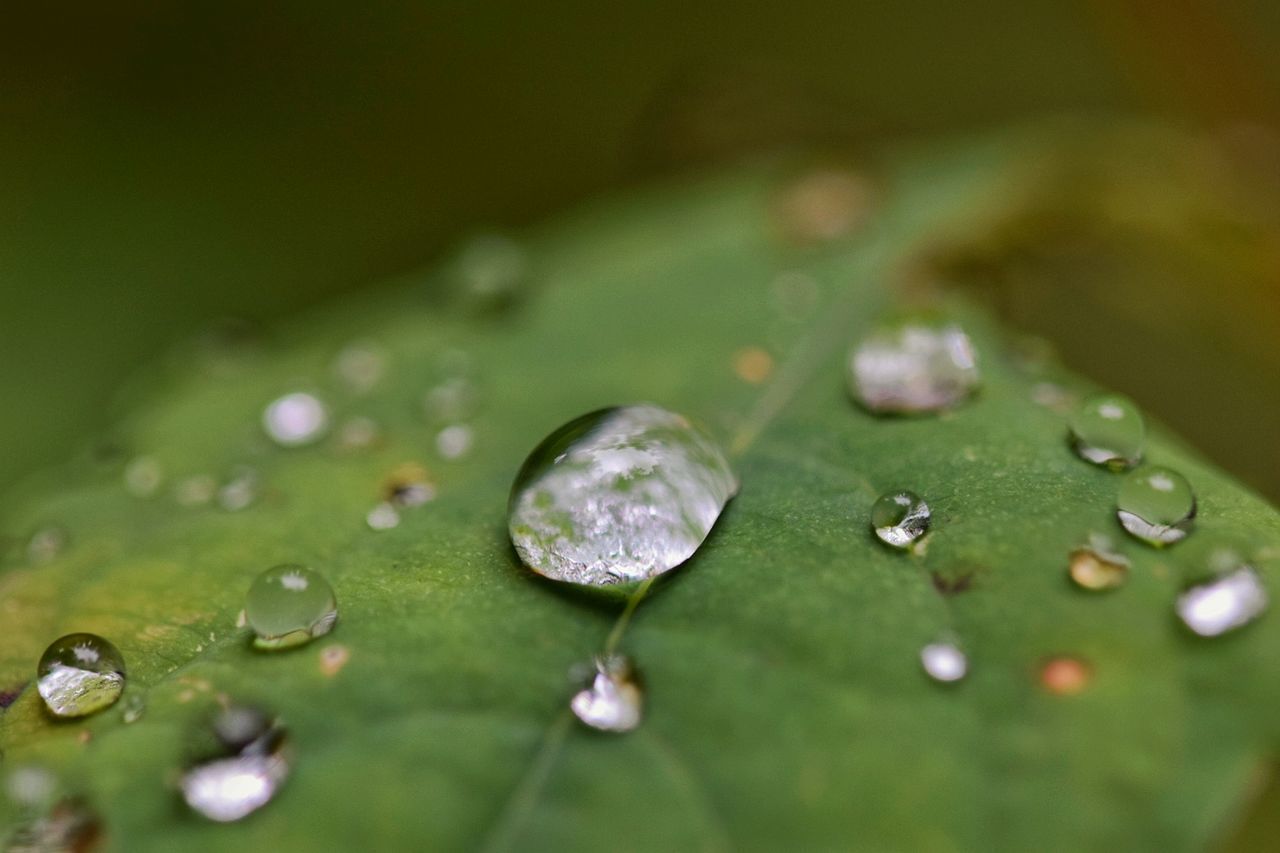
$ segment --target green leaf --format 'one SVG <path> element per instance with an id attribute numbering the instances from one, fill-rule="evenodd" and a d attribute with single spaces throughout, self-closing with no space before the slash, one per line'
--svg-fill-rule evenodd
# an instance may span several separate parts
<path id="1" fill-rule="evenodd" d="M 943 417 L 877 419 L 849 401 L 842 370 L 848 344 L 902 298 L 924 254 L 1005 218 L 1018 206 L 1016 154 L 1001 142 L 900 151 L 872 165 L 877 202 L 846 240 L 797 246 L 791 166 L 768 165 L 597 205 L 528 237 L 529 282 L 511 305 L 476 304 L 449 263 L 283 329 L 266 347 L 159 371 L 136 390 L 115 438 L 132 454 L 153 456 L 168 478 L 156 498 L 128 494 L 119 463 L 80 458 L 15 492 L 4 517 L 15 536 L 58 524 L 70 541 L 51 561 L 35 564 L 14 547 L 0 576 L 0 693 L 26 685 L 0 719 L 5 768 L 40 762 L 54 768 L 100 812 L 111 850 L 380 849 L 759 849 L 980 850 L 1197 849 L 1220 837 L 1280 738 L 1280 621 L 1271 616 L 1217 641 L 1194 639 L 1175 622 L 1172 600 L 1214 544 L 1239 548 L 1272 587 L 1280 567 L 1280 515 L 1156 428 L 1146 455 L 1187 475 L 1200 497 L 1197 527 L 1187 542 L 1159 551 L 1123 537 L 1113 515 L 1118 476 L 1074 457 L 1049 390 L 1067 399 L 1094 389 L 1054 364 L 1036 360 L 976 308 L 947 302 L 979 349 L 985 384 L 977 398 Z M 695 558 L 628 604 L 575 594 L 520 567 L 504 532 L 507 490 L 526 453 L 560 423 L 604 405 L 650 400 L 702 422 L 728 446 L 743 486 Z M 273 803 L 236 825 L 212 825 L 184 811 L 172 784 L 195 720 L 221 697 L 260 703 L 282 715 L 297 753 L 296 769 Z M 78 722 L 52 722 L 29 681 L 45 644 L 68 631 L 98 632 L 119 646 L 146 714 L 127 725 L 116 708 Z M 334 583 L 341 613 L 332 633 L 290 652 L 256 652 L 236 618 L 251 580 L 268 565 L 309 564 Z M 581 729 L 567 713 L 571 668 L 602 649 L 610 635 L 645 673 L 648 717 L 636 733 L 615 737 Z M 316 389 L 339 422 L 365 415 L 383 427 L 383 442 L 362 452 L 340 451 L 336 439 L 288 451 L 269 444 L 259 424 L 266 403 L 294 389 Z M 469 455 L 441 459 L 419 402 L 462 350 L 480 397 Z M 891 487 L 917 491 L 934 510 L 927 550 L 903 555 L 877 543 L 867 524 L 872 502 Z M 1069 587 L 1067 556 L 1095 533 L 1110 535 L 1133 564 L 1123 588 L 1096 596 Z M 439 495 L 384 532 L 365 525 L 389 475 L 405 461 L 429 467 Z M 228 477 L 243 464 L 261 477 L 260 500 L 239 512 L 174 502 L 172 487 L 192 476 Z M 388 354 L 386 379 L 361 395 L 334 380 L 331 361 L 348 341 L 369 339 Z M 971 677 L 943 688 L 919 671 L 919 649 L 952 631 L 971 654 Z M 1059 654 L 1084 660 L 1090 679 L 1078 695 L 1055 695 L 1040 685 L 1039 666 Z M 816 290 L 816 303 L 800 321 L 779 308 L 779 281 Z"/>

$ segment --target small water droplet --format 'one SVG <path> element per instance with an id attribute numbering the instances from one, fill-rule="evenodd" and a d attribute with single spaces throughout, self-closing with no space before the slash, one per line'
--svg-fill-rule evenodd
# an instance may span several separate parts
<path id="1" fill-rule="evenodd" d="M 1062 386 L 1052 382 L 1042 381 L 1032 386 L 1031 395 L 1033 402 L 1043 407 L 1055 410 L 1062 410 L 1069 404 L 1072 398 L 1071 394 Z"/>
<path id="2" fill-rule="evenodd" d="M 435 485 L 426 469 L 415 463 L 406 463 L 397 467 L 389 476 L 383 486 L 383 494 L 385 501 L 395 506 L 407 508 L 420 506 L 435 499 L 437 493 Z"/>
<path id="3" fill-rule="evenodd" d="M 41 565 L 49 563 L 58 558 L 68 544 L 69 537 L 66 531 L 61 527 L 50 525 L 37 530 L 31 537 L 28 542 L 26 550 L 28 559 L 32 564 Z"/>
<path id="4" fill-rule="evenodd" d="M 458 459 L 469 453 L 474 442 L 474 432 L 470 426 L 463 424 L 454 424 L 443 429 L 436 436 L 436 448 L 442 458 L 450 460 Z"/>
<path id="5" fill-rule="evenodd" d="M 382 379 L 385 373 L 387 360 L 384 352 L 377 344 L 367 341 L 358 341 L 349 344 L 342 348 L 334 359 L 333 372 L 337 379 L 354 394 L 365 394 L 372 390 Z"/>
<path id="6" fill-rule="evenodd" d="M 1092 591 L 1104 591 L 1114 589 L 1120 586 L 1126 581 L 1131 563 L 1128 559 L 1115 551 L 1112 543 L 1104 537 L 1093 536 L 1088 546 L 1078 548 L 1072 551 L 1069 558 L 1068 574 L 1071 580 L 1080 588 Z"/>
<path id="7" fill-rule="evenodd" d="M 1190 587 L 1178 597 L 1176 605 L 1177 614 L 1189 629 L 1200 636 L 1215 637 L 1246 625 L 1264 613 L 1270 603 L 1267 592 L 1255 570 L 1248 565 L 1241 565 L 1231 571 L 1220 575 L 1212 580 Z"/>
<path id="8" fill-rule="evenodd" d="M 280 649 L 302 644 L 331 630 L 337 618 L 337 603 L 332 587 L 322 575 L 306 567 L 295 564 L 282 564 L 266 570 L 257 577 L 248 591 L 245 610 L 248 622 L 256 634 L 255 646 L 262 649 Z"/>
<path id="9" fill-rule="evenodd" d="M 389 502 L 380 502 L 366 513 L 366 522 L 369 528 L 376 531 L 383 531 L 393 529 L 399 525 L 401 518 L 396 506 Z"/>
<path id="10" fill-rule="evenodd" d="M 1082 458 L 1089 462 L 1116 470 L 1126 470 L 1141 461 L 1146 431 L 1144 419 L 1137 405 L 1124 396 L 1116 394 L 1101 394 L 1092 396 L 1083 401 L 1070 418 L 1069 427 L 1074 450 Z"/>
<path id="11" fill-rule="evenodd" d="M 777 202 L 777 218 L 782 228 L 791 240 L 802 243 L 826 242 L 846 236 L 861 226 L 869 216 L 874 204 L 874 190 L 870 181 L 861 175 L 846 169 L 822 168 L 802 176 L 787 187 Z"/>
<path id="12" fill-rule="evenodd" d="M 11 801 L 24 810 L 43 810 L 51 804 L 58 792 L 58 780 L 49 769 L 36 765 L 24 765 L 12 768 L 6 779 L 6 791 Z"/>
<path id="13" fill-rule="evenodd" d="M 1151 545 L 1158 547 L 1178 542 L 1187 536 L 1191 530 L 1197 509 L 1195 495 L 1189 482 L 1179 473 L 1169 468 L 1158 466 L 1148 466 L 1128 474 L 1121 483 L 1117 499 L 1117 517 L 1124 529 L 1137 538 Z"/>
<path id="14" fill-rule="evenodd" d="M 292 392 L 272 401 L 264 411 L 262 420 L 264 428 L 269 437 L 279 445 L 285 447 L 299 447 L 314 443 L 323 436 L 329 426 L 329 412 L 324 403 L 314 395 L 304 392 Z"/>
<path id="15" fill-rule="evenodd" d="M 126 489 L 130 494 L 140 498 L 146 498 L 155 495 L 163 483 L 164 479 L 163 469 L 158 460 L 150 456 L 139 456 L 128 463 L 124 470 L 124 481 Z"/>
<path id="16" fill-rule="evenodd" d="M 142 693 L 131 693 L 123 697 L 119 704 L 121 719 L 126 724 L 131 724 L 138 721 L 146 712 L 146 701 Z"/>
<path id="17" fill-rule="evenodd" d="M 515 478 L 509 504 L 509 533 L 520 558 L 533 570 L 552 579 L 592 586 L 636 582 L 664 573 L 689 559 L 703 542 L 729 499 L 737 492 L 738 483 L 721 448 L 712 439 L 681 416 L 649 403 L 600 410 L 580 417 L 555 430 L 532 451 Z"/>
<path id="18" fill-rule="evenodd" d="M 619 733 L 633 731 L 641 723 L 643 708 L 643 689 L 629 659 L 620 655 L 611 655 L 595 659 L 595 671 L 586 688 L 575 694 L 570 703 L 571 710 L 582 723 L 596 730 Z"/>
<path id="19" fill-rule="evenodd" d="M 51 643 L 42 656 L 37 666 L 37 689 L 50 712 L 57 717 L 77 717 L 89 715 L 107 708 L 119 699 L 125 684 L 125 667 L 123 657 L 113 644 L 102 637 L 88 633 L 74 633 L 63 636 Z"/>
<path id="20" fill-rule="evenodd" d="M 218 490 L 217 480 L 211 475 L 205 474 L 188 476 L 174 485 L 174 500 L 180 505 L 188 507 L 202 506 L 211 502 Z"/>
<path id="21" fill-rule="evenodd" d="M 250 506 L 257 498 L 259 490 L 259 477 L 257 471 L 251 468 L 242 466 L 234 470 L 231 477 L 218 491 L 218 502 L 224 510 L 232 512 L 241 510 Z"/>
<path id="22" fill-rule="evenodd" d="M 381 429 L 373 419 L 363 416 L 357 416 L 344 421 L 338 431 L 338 444 L 340 449 L 346 451 L 354 451 L 366 449 L 376 444 L 381 439 Z"/>
<path id="23" fill-rule="evenodd" d="M 738 377 L 749 384 L 760 384 L 766 381 L 772 375 L 774 368 L 774 361 L 772 356 L 763 348 L 751 346 L 740 349 L 733 356 L 733 370 Z"/>
<path id="24" fill-rule="evenodd" d="M 1046 660 L 1042 665 L 1040 671 L 1040 681 L 1043 688 L 1051 694 L 1064 696 L 1075 695 L 1083 691 L 1088 685 L 1092 677 L 1091 667 L 1080 659 L 1068 656 L 1058 656 Z"/>
<path id="25" fill-rule="evenodd" d="M 200 756 L 188 766 L 180 781 L 184 799 L 191 808 L 205 817 L 218 822 L 230 822 L 239 820 L 268 803 L 289 774 L 290 763 L 286 745 L 286 732 L 281 726 L 256 709 L 234 705 L 218 713 L 206 731 L 200 731 Z"/>
<path id="26" fill-rule="evenodd" d="M 455 260 L 456 274 L 466 296 L 482 307 L 501 308 L 511 303 L 519 294 L 529 274 L 529 258 L 523 247 L 513 239 L 502 234 L 491 233 L 474 236 L 463 245 Z"/>
<path id="27" fill-rule="evenodd" d="M 973 345 L 967 334 L 956 324 L 912 320 L 883 326 L 870 333 L 852 350 L 849 360 L 849 371 L 852 394 L 871 412 L 879 414 L 912 414 L 936 412 L 954 407 L 970 396 L 978 388 L 980 377 Z"/>
<path id="28" fill-rule="evenodd" d="M 927 504 L 916 494 L 904 490 L 883 494 L 874 504 L 871 511 L 871 525 L 878 539 L 895 548 L 908 549 L 928 531 L 931 520 L 931 513 Z"/>
<path id="29" fill-rule="evenodd" d="M 958 681 L 964 678 L 968 670 L 968 658 L 961 649 L 949 642 L 930 643 L 921 649 L 920 656 L 921 663 L 928 676 L 938 682 L 950 683 Z"/>

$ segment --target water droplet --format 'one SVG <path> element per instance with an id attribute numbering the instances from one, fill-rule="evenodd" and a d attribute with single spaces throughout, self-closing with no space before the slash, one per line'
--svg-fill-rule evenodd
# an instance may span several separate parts
<path id="1" fill-rule="evenodd" d="M 529 274 L 529 259 L 523 247 L 510 237 L 493 233 L 478 235 L 470 239 L 460 250 L 455 261 L 455 270 L 464 291 L 469 298 L 484 307 L 503 308 L 517 297 Z"/>
<path id="2" fill-rule="evenodd" d="M 857 173 L 845 169 L 823 168 L 806 174 L 787 187 L 777 204 L 777 217 L 787 236 L 796 242 L 807 243 L 830 241 L 850 234 L 865 222 L 873 208 L 874 192 L 871 182 Z"/>
<path id="3" fill-rule="evenodd" d="M 1070 419 L 1069 426 L 1074 450 L 1082 458 L 1089 462 L 1116 470 L 1123 470 L 1133 467 L 1142 457 L 1146 431 L 1143 417 L 1137 405 L 1124 396 L 1116 394 L 1102 394 L 1092 396 L 1083 401 Z"/>
<path id="4" fill-rule="evenodd" d="M 246 596 L 246 617 L 256 635 L 255 646 L 264 649 L 279 649 L 299 645 L 329 632 L 337 619 L 337 604 L 333 589 L 326 579 L 317 572 L 298 564 L 282 564 L 266 570 L 255 579 Z"/>
<path id="5" fill-rule="evenodd" d="M 270 438 L 282 447 L 298 447 L 314 443 L 324 435 L 329 423 L 329 412 L 324 403 L 314 395 L 303 392 L 294 392 L 276 399 L 267 406 L 263 414 L 263 427 Z"/>
<path id="6" fill-rule="evenodd" d="M 119 704 L 121 719 L 126 724 L 132 724 L 142 718 L 146 710 L 146 701 L 143 694 L 131 692 L 122 699 Z"/>
<path id="7" fill-rule="evenodd" d="M 6 791 L 10 799 L 23 810 L 43 810 L 52 803 L 58 791 L 58 781 L 54 774 L 47 768 L 35 765 L 26 765 L 13 768 L 6 778 Z"/>
<path id="8" fill-rule="evenodd" d="M 352 451 L 367 449 L 377 443 L 381 437 L 381 429 L 373 419 L 363 416 L 358 416 L 346 420 L 338 430 L 338 444 L 341 450 Z"/>
<path id="9" fill-rule="evenodd" d="M 958 681 L 964 678 L 968 669 L 968 658 L 961 649 L 949 642 L 940 642 L 927 645 L 920 652 L 921 663 L 926 673 L 936 681 L 949 683 Z"/>
<path id="10" fill-rule="evenodd" d="M 574 695 L 570 708 L 581 722 L 595 730 L 621 733 L 633 730 L 641 723 L 643 707 L 643 689 L 629 659 L 618 654 L 595 659 L 595 672 L 586 688 Z"/>
<path id="11" fill-rule="evenodd" d="M 125 667 L 122 655 L 110 642 L 99 636 L 87 633 L 72 633 L 55 640 L 42 655 L 37 667 L 37 690 L 51 713 L 59 717 L 78 717 L 88 715 L 109 707 L 119 699 L 125 685 Z"/>
<path id="12" fill-rule="evenodd" d="M 980 381 L 974 348 L 968 336 L 957 324 L 913 321 L 882 326 L 865 337 L 851 352 L 849 362 L 851 389 L 855 397 L 871 412 L 879 414 L 910 414 L 935 412 L 957 406 L 975 391 Z"/>
<path id="13" fill-rule="evenodd" d="M 890 546 L 900 549 L 907 549 L 919 540 L 929 529 L 932 514 L 927 504 L 916 494 L 905 490 L 885 494 L 878 498 L 871 510 L 871 525 L 877 537 Z"/>
<path id="14" fill-rule="evenodd" d="M 254 469 L 242 466 L 236 469 L 229 480 L 218 490 L 218 500 L 221 507 L 226 510 L 232 512 L 244 509 L 251 505 L 257 498 L 259 490 L 259 476 Z"/>
<path id="15" fill-rule="evenodd" d="M 395 506 L 408 508 L 420 506 L 433 500 L 436 496 L 436 487 L 426 469 L 415 463 L 406 463 L 396 468 L 387 479 L 383 488 L 383 495 L 386 502 Z"/>
<path id="16" fill-rule="evenodd" d="M 97 847 L 101 836 L 101 821 L 84 800 L 74 797 L 66 797 L 34 814 L 28 813 L 9 837 L 3 840 L 5 853 L 84 853 Z"/>
<path id="17" fill-rule="evenodd" d="M 1190 587 L 1177 598 L 1176 613 L 1191 631 L 1201 636 L 1214 637 L 1244 626 L 1264 613 L 1269 604 L 1269 597 L 1256 571 L 1247 565 L 1242 565 L 1207 582 Z"/>
<path id="18" fill-rule="evenodd" d="M 736 375 L 742 380 L 751 384 L 760 384 L 764 382 L 772 375 L 774 367 L 773 357 L 765 350 L 759 347 L 746 347 L 737 351 L 733 357 L 733 368 Z"/>
<path id="19" fill-rule="evenodd" d="M 1032 386 L 1031 395 L 1033 402 L 1046 408 L 1057 410 L 1063 410 L 1071 400 L 1071 394 L 1063 387 L 1053 382 L 1041 381 Z"/>
<path id="20" fill-rule="evenodd" d="M 1051 694 L 1065 696 L 1078 694 L 1087 687 L 1092 677 L 1092 671 L 1088 664 L 1078 658 L 1067 656 L 1057 656 L 1047 660 L 1042 664 L 1040 672 L 1040 681 L 1043 688 Z"/>
<path id="21" fill-rule="evenodd" d="M 290 763 L 285 744 L 286 730 L 258 710 L 241 706 L 232 706 L 218 713 L 206 732 L 201 732 L 201 739 L 211 742 L 202 746 L 200 757 L 188 767 L 181 779 L 181 788 L 187 804 L 198 813 L 216 822 L 230 822 L 239 820 L 268 803 L 289 774 Z"/>
<path id="22" fill-rule="evenodd" d="M 26 551 L 28 560 L 33 564 L 42 565 L 54 561 L 61 554 L 68 544 L 69 536 L 63 528 L 51 525 L 41 528 L 33 534 L 28 542 Z"/>
<path id="23" fill-rule="evenodd" d="M 154 496 L 163 483 L 164 477 L 163 469 L 158 460 L 150 456 L 140 456 L 128 462 L 123 473 L 126 490 L 136 497 L 144 498 Z"/>
<path id="24" fill-rule="evenodd" d="M 366 522 L 370 529 L 377 531 L 383 531 L 393 529 L 399 525 L 401 518 L 396 506 L 389 502 L 381 502 L 370 509 L 366 516 Z"/>
<path id="25" fill-rule="evenodd" d="M 1196 500 L 1190 483 L 1179 473 L 1166 467 L 1148 466 L 1128 474 L 1121 483 L 1117 499 L 1117 517 L 1124 529 L 1137 538 L 1153 546 L 1160 547 L 1180 541 L 1190 533 L 1196 512 Z"/>
<path id="26" fill-rule="evenodd" d="M 184 478 L 174 486 L 174 500 L 180 505 L 189 507 L 202 506 L 210 503 L 217 492 L 218 486 L 216 479 L 212 475 L 200 474 Z"/>
<path id="27" fill-rule="evenodd" d="M 350 343 L 341 349 L 334 361 L 333 374 L 354 394 L 363 394 L 372 390 L 383 378 L 386 368 L 386 357 L 382 349 L 375 343 L 364 341 Z"/>
<path id="28" fill-rule="evenodd" d="M 1114 589 L 1122 585 L 1127 578 L 1131 563 L 1127 558 L 1115 551 L 1112 543 L 1104 537 L 1093 535 L 1088 546 L 1078 548 L 1072 551 L 1069 558 L 1068 574 L 1071 580 L 1080 588 L 1092 591 L 1102 591 Z"/>
<path id="29" fill-rule="evenodd" d="M 723 452 L 713 440 L 681 416 L 649 403 L 600 410 L 568 422 L 543 440 L 526 459 L 513 485 L 509 506 L 509 533 L 520 558 L 533 570 L 552 579 L 590 585 L 637 582 L 661 574 L 688 560 L 701 544 L 739 485 Z"/>
<path id="30" fill-rule="evenodd" d="M 436 445 L 438 453 L 445 459 L 452 460 L 458 459 L 469 453 L 474 442 L 474 433 L 471 427 L 463 424 L 454 424 L 443 429 L 436 435 Z"/>

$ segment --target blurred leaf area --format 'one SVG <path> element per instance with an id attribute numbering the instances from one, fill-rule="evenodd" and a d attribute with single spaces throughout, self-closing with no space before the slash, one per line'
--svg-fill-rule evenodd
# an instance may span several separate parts
<path id="1" fill-rule="evenodd" d="M 1279 407 L 1280 145 L 1275 134 L 1280 70 L 1280 5 L 1239 0 L 949 3 L 844 4 L 825 0 L 622 4 L 410 3 L 125 3 L 26 5 L 8 9 L 0 39 L 0 398 L 7 402 L 0 424 L 0 477 L 11 479 L 54 458 L 108 422 L 112 393 L 142 361 L 228 315 L 262 325 L 333 295 L 422 264 L 469 231 L 516 228 L 607 189 L 783 149 L 856 152 L 900 138 L 1032 123 L 1054 153 L 1028 159 L 1026 184 L 1011 187 L 1008 217 L 976 223 L 970 240 L 938 248 L 929 273 L 970 282 L 1028 331 L 1048 337 L 1070 362 L 1104 383 L 1123 388 L 1255 488 L 1280 497 Z M 1043 120 L 1062 115 L 1085 117 L 1093 130 Z"/>

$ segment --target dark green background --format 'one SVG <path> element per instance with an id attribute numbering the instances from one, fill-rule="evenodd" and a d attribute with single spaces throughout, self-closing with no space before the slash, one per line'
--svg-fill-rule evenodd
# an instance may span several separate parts
<path id="1" fill-rule="evenodd" d="M 1114 116 L 1142 112 L 1206 127 L 1273 117 L 1280 66 L 1280 7 L 1273 3 L 852 2 L 410 3 L 375 4 L 209 2 L 78 4 L 7 9 L 0 33 L 0 415 L 0 476 L 8 479 L 66 453 L 79 437 L 108 423 L 111 394 L 137 365 L 220 316 L 266 321 L 426 261 L 450 241 L 479 226 L 516 227 L 609 188 L 785 145 L 856 145 L 892 137 L 975 129 L 1056 113 Z M 1222 373 L 1176 381 L 1186 340 L 1159 343 L 1165 381 L 1149 383 L 1115 356 L 1142 347 L 1098 348 L 1082 333 L 1032 316 L 1085 372 L 1121 385 L 1255 485 L 1280 494 L 1275 450 L 1254 445 L 1278 416 L 1250 418 L 1275 400 L 1276 359 L 1243 365 L 1220 399 L 1199 403 L 1184 390 Z M 1257 288 L 1263 323 L 1276 321 L 1275 289 Z M 1250 421 L 1242 434 L 1220 426 Z"/>

